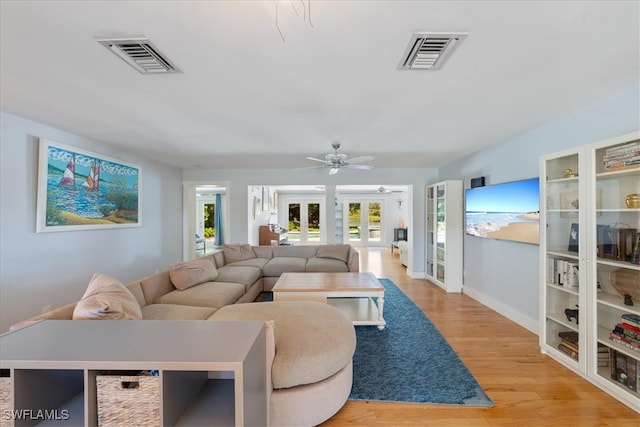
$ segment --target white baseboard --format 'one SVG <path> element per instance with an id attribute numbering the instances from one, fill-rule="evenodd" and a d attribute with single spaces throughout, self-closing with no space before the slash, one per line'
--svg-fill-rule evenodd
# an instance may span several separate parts
<path id="1" fill-rule="evenodd" d="M 538 321 L 527 316 L 526 316 L 510 307 L 468 286 L 463 286 L 463 293 L 516 323 L 535 334 L 539 336 L 539 325 Z"/>
<path id="2" fill-rule="evenodd" d="M 426 277 L 425 273 L 423 272 L 416 272 L 407 270 L 407 275 L 413 279 L 425 279 Z"/>

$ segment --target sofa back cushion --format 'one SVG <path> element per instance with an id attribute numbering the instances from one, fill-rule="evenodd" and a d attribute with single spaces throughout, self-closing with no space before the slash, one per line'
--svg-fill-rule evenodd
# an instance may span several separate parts
<path id="1" fill-rule="evenodd" d="M 132 293 L 121 283 L 117 280 L 104 274 L 94 274 L 82 298 L 77 304 L 72 315 L 74 320 L 142 320 L 142 315 L 141 308 Z"/>
<path id="2" fill-rule="evenodd" d="M 317 251 L 318 245 L 313 245 L 311 246 L 277 246 L 273 247 L 273 257 L 295 257 L 308 258 L 315 257 Z"/>
<path id="3" fill-rule="evenodd" d="M 142 287 L 139 281 L 136 281 L 126 284 L 127 289 L 131 292 L 140 306 L 142 308 L 147 305 L 147 304 Z"/>
<path id="4" fill-rule="evenodd" d="M 264 277 L 278 277 L 285 272 L 305 272 L 306 270 L 307 258 L 279 256 L 280 257 L 275 257 L 268 261 L 263 268 L 262 272 Z"/>
<path id="5" fill-rule="evenodd" d="M 212 254 L 207 256 L 207 258 L 209 258 L 213 261 L 217 268 L 219 268 L 225 265 L 224 251 L 217 251 Z"/>
<path id="6" fill-rule="evenodd" d="M 308 259 L 305 268 L 305 272 L 348 272 L 348 268 L 347 263 L 337 259 L 329 258 L 321 258 L 317 257 Z"/>
<path id="7" fill-rule="evenodd" d="M 256 256 L 256 257 L 261 258 L 265 258 L 269 259 L 273 257 L 273 248 L 270 246 L 252 246 L 252 249 Z"/>
<path id="8" fill-rule="evenodd" d="M 190 261 L 174 263 L 169 266 L 169 274 L 172 284 L 179 290 L 184 290 L 190 287 L 203 283 L 216 280 L 218 274 L 215 264 L 209 259 L 198 259 Z"/>
<path id="9" fill-rule="evenodd" d="M 223 247 L 224 256 L 225 260 L 225 265 L 231 263 L 248 259 L 255 258 L 256 256 L 249 244 L 241 245 L 229 245 L 225 244 Z"/>
<path id="10" fill-rule="evenodd" d="M 175 287 L 171 281 L 168 270 L 164 270 L 164 271 L 139 279 L 140 284 L 147 304 L 153 304 L 159 297 L 175 290 Z"/>
<path id="11" fill-rule="evenodd" d="M 347 263 L 349 259 L 349 252 L 352 245 L 346 244 L 336 244 L 334 245 L 324 245 L 318 246 L 316 253 L 316 257 L 321 258 L 325 258 L 336 259 Z"/>

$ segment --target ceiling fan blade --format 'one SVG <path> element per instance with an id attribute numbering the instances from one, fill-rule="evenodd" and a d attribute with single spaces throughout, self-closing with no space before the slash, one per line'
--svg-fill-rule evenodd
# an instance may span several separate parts
<path id="1" fill-rule="evenodd" d="M 359 163 L 367 161 L 370 161 L 374 159 L 372 156 L 360 156 L 350 159 L 346 160 L 350 163 Z"/>
<path id="2" fill-rule="evenodd" d="M 357 165 L 352 164 L 348 164 L 344 166 L 350 168 L 355 169 L 370 170 L 374 168 L 374 166 L 368 165 L 361 165 L 355 164 Z"/>
<path id="3" fill-rule="evenodd" d="M 323 168 L 327 166 L 321 165 L 317 165 L 319 166 L 315 166 L 303 167 L 293 169 L 295 170 L 305 170 L 310 169 Z"/>
<path id="4" fill-rule="evenodd" d="M 324 163 L 325 163 L 326 165 L 327 161 L 323 159 L 319 159 L 312 157 L 307 157 L 308 160 L 310 160 L 319 162 Z"/>

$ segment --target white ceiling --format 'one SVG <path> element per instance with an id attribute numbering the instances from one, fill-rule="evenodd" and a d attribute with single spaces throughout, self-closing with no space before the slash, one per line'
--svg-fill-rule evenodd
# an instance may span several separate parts
<path id="1" fill-rule="evenodd" d="M 0 100 L 2 110 L 180 167 L 227 168 L 289 168 L 316 165 L 305 157 L 321 157 L 331 151 L 330 142 L 339 141 L 348 157 L 372 154 L 375 167 L 436 167 L 607 98 L 640 82 L 640 11 L 638 1 L 297 1 L 280 5 L 277 17 L 285 42 L 278 33 L 274 1 L 0 1 Z M 414 31 L 468 31 L 468 36 L 440 71 L 398 71 L 397 65 Z M 94 40 L 104 36 L 146 36 L 184 73 L 165 75 L 140 75 Z M 311 5 L 311 24 L 304 17 L 303 5 Z"/>

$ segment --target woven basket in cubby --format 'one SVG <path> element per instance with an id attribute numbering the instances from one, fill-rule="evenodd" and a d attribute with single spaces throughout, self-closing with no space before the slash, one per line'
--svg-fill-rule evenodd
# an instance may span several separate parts
<path id="1" fill-rule="evenodd" d="M 161 426 L 160 413 L 160 380 L 159 376 L 117 375 L 104 373 L 96 376 L 98 415 L 98 426 L 103 427 L 129 426 L 152 427 Z"/>

